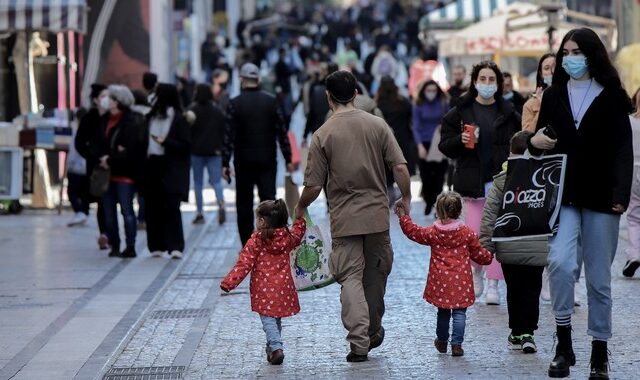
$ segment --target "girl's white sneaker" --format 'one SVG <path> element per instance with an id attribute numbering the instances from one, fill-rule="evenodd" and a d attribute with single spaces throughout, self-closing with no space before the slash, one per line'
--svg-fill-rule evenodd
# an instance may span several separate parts
<path id="1" fill-rule="evenodd" d="M 183 255 L 182 252 L 175 250 L 170 253 L 172 259 L 182 259 Z"/>
<path id="2" fill-rule="evenodd" d="M 498 281 L 496 280 L 488 280 L 488 287 L 486 297 L 486 303 L 489 305 L 499 305 L 500 303 L 500 298 L 498 288 Z"/>
<path id="3" fill-rule="evenodd" d="M 154 251 L 150 252 L 150 254 L 152 257 L 161 257 L 163 253 L 162 251 Z"/>

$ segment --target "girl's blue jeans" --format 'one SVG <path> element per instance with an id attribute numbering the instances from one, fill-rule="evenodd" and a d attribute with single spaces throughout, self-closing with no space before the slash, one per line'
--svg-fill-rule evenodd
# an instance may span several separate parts
<path id="1" fill-rule="evenodd" d="M 449 338 L 449 322 L 451 318 L 453 320 L 452 324 L 451 343 L 453 345 L 460 345 L 463 343 L 466 323 L 466 308 L 458 309 L 446 309 L 438 308 L 436 334 L 438 339 L 443 342 L 447 342 Z"/>
<path id="2" fill-rule="evenodd" d="M 283 349 L 283 345 L 281 336 L 282 328 L 281 322 L 281 318 L 277 318 L 260 315 L 264 331 L 265 331 L 267 341 L 266 346 L 267 353 L 270 353 L 279 349 Z"/>

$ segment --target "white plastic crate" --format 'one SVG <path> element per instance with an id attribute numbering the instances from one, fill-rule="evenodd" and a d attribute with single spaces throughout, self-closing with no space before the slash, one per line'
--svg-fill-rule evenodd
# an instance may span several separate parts
<path id="1" fill-rule="evenodd" d="M 15 147 L 0 147 L 0 200 L 14 200 L 19 199 L 22 194 L 23 186 L 23 152 L 21 148 Z"/>

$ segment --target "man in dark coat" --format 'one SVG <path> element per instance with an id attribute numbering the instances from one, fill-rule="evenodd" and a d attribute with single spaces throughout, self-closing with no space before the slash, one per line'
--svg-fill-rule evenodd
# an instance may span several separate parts
<path id="1" fill-rule="evenodd" d="M 291 161 L 291 151 L 282 110 L 277 104 L 276 98 L 260 89 L 260 76 L 258 67 L 250 62 L 242 66 L 240 73 L 242 93 L 231 100 L 228 107 L 223 160 L 223 177 L 230 182 L 230 160 L 233 155 L 236 178 L 236 200 L 238 231 L 243 245 L 248 241 L 254 229 L 254 216 L 253 209 L 254 187 L 257 186 L 260 200 L 274 200 L 276 195 L 277 143 L 279 144 L 289 172 L 293 172 L 295 168 Z"/>

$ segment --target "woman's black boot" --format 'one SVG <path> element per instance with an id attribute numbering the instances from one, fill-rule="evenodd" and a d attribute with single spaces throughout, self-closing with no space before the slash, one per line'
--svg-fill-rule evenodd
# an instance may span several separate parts
<path id="1" fill-rule="evenodd" d="M 589 380 L 601 379 L 609 379 L 608 372 L 608 356 L 607 341 L 592 340 L 591 365 Z"/>
<path id="2" fill-rule="evenodd" d="M 570 366 L 575 365 L 575 355 L 572 347 L 571 334 L 571 326 L 557 326 L 557 331 L 556 333 L 558 341 L 556 348 L 556 354 L 550 365 L 548 372 L 549 377 L 556 378 L 561 378 L 568 377 L 570 373 Z"/>

